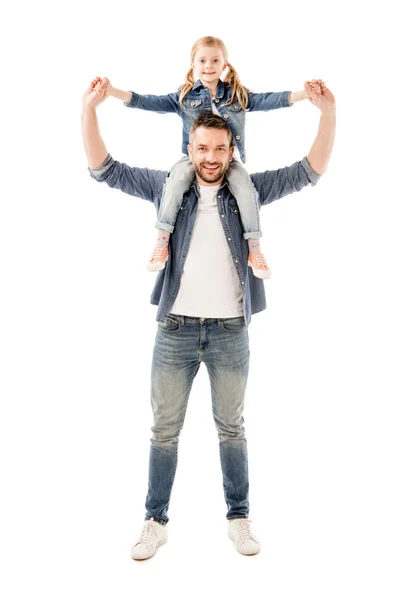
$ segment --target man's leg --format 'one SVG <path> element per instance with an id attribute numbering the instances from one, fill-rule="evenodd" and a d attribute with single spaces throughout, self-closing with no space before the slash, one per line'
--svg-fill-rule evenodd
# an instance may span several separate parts
<path id="1" fill-rule="evenodd" d="M 148 491 L 146 501 L 146 519 L 153 519 L 164 524 L 169 520 L 167 514 L 177 464 L 178 440 L 184 421 L 188 399 L 194 378 L 198 371 L 200 364 L 197 353 L 198 343 L 198 330 L 185 326 L 183 317 L 171 315 L 164 322 L 159 324 L 153 354 L 151 392 L 151 399 L 154 418 L 152 429 L 153 435 L 151 439 Z"/>
<path id="2" fill-rule="evenodd" d="M 226 517 L 230 519 L 247 517 L 249 512 L 249 492 L 247 446 L 243 424 L 244 420 L 242 414 L 249 367 L 249 351 L 247 327 L 243 317 L 215 320 L 209 325 L 208 346 L 204 353 L 203 359 L 207 367 L 211 386 L 213 414 L 218 433 L 224 493 L 228 511 Z"/>

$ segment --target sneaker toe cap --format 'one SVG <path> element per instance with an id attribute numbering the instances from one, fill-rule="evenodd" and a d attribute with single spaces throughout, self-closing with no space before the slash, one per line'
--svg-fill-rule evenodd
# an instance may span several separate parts
<path id="1" fill-rule="evenodd" d="M 146 559 L 154 555 L 155 551 L 151 546 L 143 543 L 139 543 L 132 547 L 131 552 L 131 556 L 132 558 L 137 560 Z"/>
<path id="2" fill-rule="evenodd" d="M 250 555 L 258 553 L 260 550 L 260 546 L 259 542 L 254 539 L 250 538 L 245 540 L 239 545 L 238 550 L 243 554 Z"/>

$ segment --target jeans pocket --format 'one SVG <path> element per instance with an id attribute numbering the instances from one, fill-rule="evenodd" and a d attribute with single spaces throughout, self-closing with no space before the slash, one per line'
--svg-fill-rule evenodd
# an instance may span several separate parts
<path id="1" fill-rule="evenodd" d="M 168 315 L 166 319 L 163 321 L 159 321 L 158 324 L 158 328 L 164 331 L 171 332 L 175 332 L 179 330 L 181 325 L 179 319 L 174 315 Z"/>
<path id="2" fill-rule="evenodd" d="M 219 326 L 225 331 L 229 333 L 240 333 L 247 330 L 247 325 L 244 316 L 240 316 L 238 317 L 223 319 L 219 321 Z"/>

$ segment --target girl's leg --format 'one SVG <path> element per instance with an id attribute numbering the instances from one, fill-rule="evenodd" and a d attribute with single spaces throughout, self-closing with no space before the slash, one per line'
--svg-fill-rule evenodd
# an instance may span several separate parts
<path id="1" fill-rule="evenodd" d="M 147 264 L 147 268 L 151 271 L 157 271 L 163 269 L 168 258 L 168 250 L 169 236 L 173 231 L 177 215 L 179 211 L 184 193 L 186 192 L 194 178 L 194 171 L 193 166 L 188 157 L 184 156 L 173 166 L 167 179 L 164 188 L 156 223 L 157 233 L 157 241 L 150 260 Z"/>
<path id="2" fill-rule="evenodd" d="M 255 276 L 264 279 L 268 279 L 271 275 L 271 273 L 261 249 L 260 240 L 262 233 L 260 229 L 259 208 L 258 194 L 247 171 L 240 162 L 234 159 L 227 173 L 227 178 L 229 187 L 237 202 L 239 209 L 244 231 L 243 237 L 248 241 L 249 251 L 249 255 L 248 264 L 252 269 Z"/>

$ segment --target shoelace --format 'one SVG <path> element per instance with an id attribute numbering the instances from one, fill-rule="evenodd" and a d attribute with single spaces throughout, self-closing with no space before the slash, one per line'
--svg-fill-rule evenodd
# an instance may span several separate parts
<path id="1" fill-rule="evenodd" d="M 155 521 L 151 520 L 147 520 L 147 521 L 143 527 L 142 533 L 139 542 L 136 543 L 142 543 L 146 544 L 150 543 L 150 540 L 153 533 L 153 529 L 155 528 Z"/>
<path id="2" fill-rule="evenodd" d="M 154 258 L 159 259 L 157 258 L 161 258 L 161 255 L 164 250 L 165 250 L 164 248 L 160 246 L 156 246 L 152 254 L 151 260 Z"/>
<path id="3" fill-rule="evenodd" d="M 241 540 L 247 539 L 252 537 L 250 530 L 250 525 L 252 521 L 247 519 L 237 519 L 238 523 L 238 527 L 239 533 Z"/>
<path id="4" fill-rule="evenodd" d="M 257 254 L 254 254 L 257 265 L 257 267 L 260 266 L 265 266 L 267 269 L 268 267 L 268 266 L 265 260 L 265 259 L 264 255 L 260 253 L 261 254 L 255 253 Z"/>

